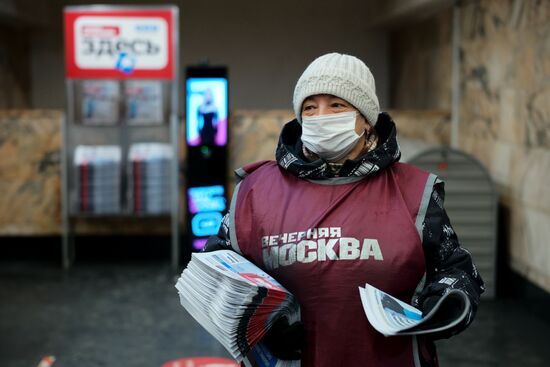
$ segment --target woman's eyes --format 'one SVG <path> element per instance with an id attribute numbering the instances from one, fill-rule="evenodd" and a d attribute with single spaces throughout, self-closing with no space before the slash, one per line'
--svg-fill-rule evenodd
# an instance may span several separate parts
<path id="1" fill-rule="evenodd" d="M 327 105 L 332 109 L 341 109 L 348 108 L 348 105 L 342 102 L 332 102 Z M 304 105 L 302 111 L 310 111 L 314 110 L 318 108 L 317 105 L 316 105 L 310 104 L 312 105 Z"/>

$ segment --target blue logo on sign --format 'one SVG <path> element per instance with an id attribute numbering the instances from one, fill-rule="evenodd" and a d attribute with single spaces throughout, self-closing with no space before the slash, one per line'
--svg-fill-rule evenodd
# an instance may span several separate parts
<path id="1" fill-rule="evenodd" d="M 124 73 L 129 74 L 135 69 L 136 61 L 135 57 L 134 57 L 123 51 L 122 53 L 121 51 L 116 62 L 116 69 Z"/>

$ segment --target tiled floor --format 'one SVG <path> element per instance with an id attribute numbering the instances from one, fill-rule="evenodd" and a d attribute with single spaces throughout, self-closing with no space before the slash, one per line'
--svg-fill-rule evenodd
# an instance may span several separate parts
<path id="1" fill-rule="evenodd" d="M 166 263 L 80 263 L 68 272 L 63 272 L 54 265 L 18 261 L 0 262 L 0 367 L 34 367 L 44 355 L 54 355 L 57 359 L 54 367 L 108 366 L 143 367 L 161 366 L 166 361 L 189 356 L 228 356 L 224 349 L 192 320 L 181 307 L 174 287 L 175 280 Z M 472 327 L 458 337 L 438 343 L 441 366 L 501 366 L 550 367 L 550 326 L 525 310 L 525 300 L 501 300 L 483 304 Z"/>

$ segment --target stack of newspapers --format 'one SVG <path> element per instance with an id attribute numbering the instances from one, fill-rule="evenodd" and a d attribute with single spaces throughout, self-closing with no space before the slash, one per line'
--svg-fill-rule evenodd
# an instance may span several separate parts
<path id="1" fill-rule="evenodd" d="M 80 213 L 103 214 L 112 214 L 119 213 L 121 209 L 121 196 L 120 198 L 121 184 L 120 176 L 121 168 L 121 150 L 119 146 L 111 146 L 107 145 L 99 146 L 87 146 L 81 145 L 76 147 L 74 157 L 74 166 L 76 167 L 77 195 L 78 210 Z"/>
<path id="2" fill-rule="evenodd" d="M 206 253 L 194 253 L 190 262 L 175 285 L 179 293 L 181 304 L 193 317 L 202 326 L 226 348 L 233 358 L 247 366 L 269 366 L 292 367 L 300 365 L 300 361 L 278 360 L 272 355 L 267 347 L 260 341 L 276 320 L 285 316 L 290 324 L 301 319 L 299 307 L 296 298 L 274 279 L 239 254 L 226 250 Z"/>
<path id="3" fill-rule="evenodd" d="M 162 143 L 136 143 L 131 145 L 128 156 L 129 162 L 129 173 L 130 179 L 129 202 L 132 203 L 133 212 L 137 214 L 157 214 L 168 213 L 171 207 L 170 196 L 170 165 L 173 154 L 172 148 L 170 144 Z"/>

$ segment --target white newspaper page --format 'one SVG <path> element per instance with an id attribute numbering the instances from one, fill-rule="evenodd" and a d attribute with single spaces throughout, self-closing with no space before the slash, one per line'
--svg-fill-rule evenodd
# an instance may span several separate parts
<path id="1" fill-rule="evenodd" d="M 422 321 L 422 312 L 410 305 L 366 283 L 365 288 L 359 287 L 360 296 L 367 317 L 374 328 L 385 335 L 395 335 L 401 331 L 408 329 L 417 325 Z"/>
<path id="2" fill-rule="evenodd" d="M 381 333 L 387 336 L 396 335 L 411 335 L 432 333 L 442 331 L 453 327 L 463 321 L 468 315 L 471 308 L 470 302 L 466 294 L 459 290 L 451 290 L 442 296 L 428 314 L 423 316 L 421 311 L 410 305 L 366 283 L 365 288 L 359 287 L 360 297 L 367 317 L 372 326 Z"/>
<path id="3" fill-rule="evenodd" d="M 207 253 L 193 253 L 192 256 L 206 265 L 217 271 L 221 271 L 234 279 L 244 281 L 252 285 L 262 286 L 269 289 L 283 291 L 288 293 L 284 287 L 268 274 L 237 253 L 229 250 L 221 250 Z"/>

